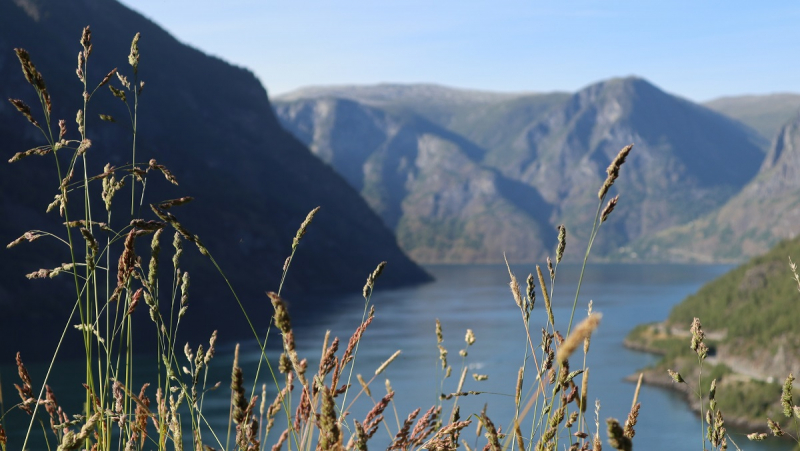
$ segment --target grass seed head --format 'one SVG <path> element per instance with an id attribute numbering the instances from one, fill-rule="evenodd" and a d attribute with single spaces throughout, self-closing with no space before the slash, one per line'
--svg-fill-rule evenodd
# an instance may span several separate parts
<path id="1" fill-rule="evenodd" d="M 623 431 L 624 436 L 631 439 L 635 436 L 635 430 L 634 428 L 637 422 L 638 417 L 641 403 L 636 403 L 633 407 L 629 413 L 624 426 Z"/>
<path id="2" fill-rule="evenodd" d="M 384 372 L 387 367 L 400 355 L 402 351 L 401 350 L 397 350 L 396 352 L 385 361 L 376 369 L 375 374 L 376 376 Z"/>
<path id="3" fill-rule="evenodd" d="M 133 67 L 134 73 L 138 73 L 138 67 L 140 58 L 139 49 L 139 45 L 138 45 L 140 38 L 140 33 L 137 32 L 134 37 L 131 44 L 130 53 L 128 57 L 129 64 Z"/>
<path id="4" fill-rule="evenodd" d="M 617 195 L 609 200 L 606 206 L 603 210 L 601 214 L 601 223 L 606 221 L 609 216 L 614 209 L 618 201 L 619 195 Z"/>
<path id="5" fill-rule="evenodd" d="M 666 370 L 675 383 L 685 383 L 685 381 L 681 374 L 670 369 Z"/>
<path id="6" fill-rule="evenodd" d="M 631 439 L 625 436 L 623 429 L 615 418 L 609 418 L 606 420 L 607 426 L 608 440 L 610 445 L 616 450 L 631 451 L 632 449 L 632 444 Z"/>
<path id="7" fill-rule="evenodd" d="M 690 330 L 692 337 L 690 348 L 697 353 L 698 357 L 702 360 L 706 358 L 708 352 L 708 348 L 704 341 L 704 337 L 705 335 L 702 328 L 699 318 L 694 317 Z"/>
<path id="8" fill-rule="evenodd" d="M 537 264 L 536 268 L 545 305 L 549 320 L 551 324 L 555 327 L 554 317 L 553 313 L 550 299 L 545 282 L 541 269 Z"/>
<path id="9" fill-rule="evenodd" d="M 83 30 L 80 41 L 80 43 L 84 50 L 86 57 L 90 56 L 92 50 L 91 35 L 91 31 L 89 26 L 85 26 Z"/>
<path id="10" fill-rule="evenodd" d="M 320 207 L 316 207 L 307 214 L 307 216 L 300 226 L 296 233 L 296 235 L 293 240 L 292 251 L 295 251 L 300 242 L 300 241 L 305 234 L 315 215 L 319 211 Z"/>
<path id="11" fill-rule="evenodd" d="M 597 313 L 593 313 L 577 325 L 573 331 L 558 348 L 557 361 L 563 364 L 586 338 L 590 337 L 599 324 L 603 314 Z"/>
<path id="12" fill-rule="evenodd" d="M 625 161 L 634 144 L 630 144 L 622 149 L 611 163 L 607 169 L 607 177 L 598 193 L 598 198 L 602 200 L 605 196 L 610 188 L 618 177 L 620 168 Z"/>
<path id="13" fill-rule="evenodd" d="M 465 341 L 468 346 L 470 346 L 474 344 L 476 340 L 473 332 L 472 329 L 467 329 L 467 331 L 465 337 Z"/>
<path id="14" fill-rule="evenodd" d="M 794 377 L 792 373 L 789 373 L 783 385 L 782 389 L 781 400 L 781 404 L 783 408 L 783 412 L 786 417 L 790 417 L 794 414 L 793 404 L 793 400 L 792 393 Z"/>
<path id="15" fill-rule="evenodd" d="M 33 125 L 40 128 L 40 124 L 33 118 L 31 110 L 29 106 L 19 99 L 10 99 L 9 97 L 9 102 Z"/>
<path id="16" fill-rule="evenodd" d="M 566 244 L 566 227 L 562 224 L 558 226 L 558 242 L 556 254 L 556 263 L 558 264 L 562 259 L 565 250 Z M 551 272 L 551 278 L 554 278 L 554 272 Z"/>

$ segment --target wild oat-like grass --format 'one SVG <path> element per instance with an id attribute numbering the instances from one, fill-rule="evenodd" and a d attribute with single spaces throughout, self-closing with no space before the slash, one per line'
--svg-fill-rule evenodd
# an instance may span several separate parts
<path id="1" fill-rule="evenodd" d="M 25 448 L 32 434 L 45 434 L 57 450 L 173 449 L 280 450 L 367 450 L 374 436 L 385 431 L 389 450 L 473 450 L 464 434 L 468 427 L 485 438 L 484 450 L 601 450 L 599 401 L 595 403 L 594 431 L 587 415 L 590 370 L 585 364 L 591 337 L 602 317 L 589 302 L 589 315 L 573 328 L 581 284 L 594 239 L 617 205 L 619 196 L 605 200 L 633 146 L 625 146 L 611 163 L 598 194 L 598 204 L 570 317 L 557 319 L 553 311 L 558 270 L 568 242 L 567 227 L 559 225 L 554 260 L 547 258 L 547 277 L 538 264 L 527 276 L 525 293 L 509 266 L 511 299 L 521 311 L 519 336 L 526 344 L 515 379 L 507 382 L 514 404 L 513 420 L 507 425 L 495 424 L 485 409 L 481 412 L 462 412 L 459 398 L 486 394 L 467 386 L 484 382 L 490 376 L 476 373 L 468 380 L 469 349 L 481 343 L 469 328 L 464 335 L 456 392 L 443 393 L 444 381 L 453 374 L 440 321 L 434 323 L 441 381 L 439 397 L 401 417 L 394 403 L 395 393 L 388 378 L 382 382 L 386 393 L 380 396 L 377 380 L 402 352 L 387 355 L 368 380 L 361 374 L 353 375 L 359 348 L 376 314 L 371 297 L 387 262 L 381 262 L 367 277 L 363 290 L 364 312 L 342 352 L 339 338 L 325 335 L 318 368 L 309 368 L 309 359 L 298 351 L 290 310 L 281 296 L 282 285 L 304 234 L 313 233 L 313 219 L 321 209 L 315 207 L 300 224 L 284 264 L 280 286 L 266 296 L 275 310 L 266 335 L 260 336 L 227 278 L 199 237 L 178 219 L 180 207 L 193 200 L 190 195 L 155 201 L 143 209 L 146 179 L 157 174 L 177 186 L 179 177 L 155 160 L 137 155 L 138 107 L 145 85 L 139 73 L 141 34 L 134 35 L 128 57 L 130 78 L 115 67 L 93 85 L 88 70 L 92 47 L 92 33 L 87 26 L 81 36 L 76 73 L 83 86 L 83 106 L 76 116 L 77 134 L 69 131 L 65 120 L 51 118 L 53 98 L 27 51 L 16 49 L 23 74 L 40 101 L 41 114 L 17 98 L 9 101 L 42 136 L 45 143 L 14 155 L 9 162 L 23 165 L 35 157 L 54 155 L 54 198 L 47 210 L 62 216 L 65 227 L 60 231 L 30 230 L 9 244 L 9 248 L 39 239 L 56 239 L 70 247 L 70 259 L 31 273 L 30 278 L 71 277 L 74 285 L 74 307 L 62 329 L 79 328 L 85 354 L 84 409 L 71 416 L 62 410 L 48 384 L 53 376 L 49 369 L 42 382 L 32 380 L 19 354 L 17 360 L 20 401 L 7 412 L 0 397 L 0 419 L 11 413 L 31 416 L 23 444 L 9 444 L 0 420 L 0 447 Z M 237 344 L 230 375 L 230 410 L 227 431 L 213 429 L 203 410 L 205 395 L 220 384 L 209 386 L 208 369 L 214 362 L 217 334 L 212 335 L 207 345 L 178 344 L 180 326 L 192 304 L 191 276 L 180 265 L 187 241 L 216 267 L 238 305 L 261 353 L 255 374 L 244 374 Z M 93 113 L 109 123 L 124 120 L 90 109 L 95 95 L 111 95 L 125 105 L 132 132 L 131 163 L 116 168 L 107 163 L 100 174 L 89 174 L 87 160 L 95 157 L 85 117 Z M 132 348 L 138 336 L 145 333 L 157 336 L 156 380 L 134 387 Z M 607 442 L 613 449 L 630 450 L 640 410 L 637 388 L 625 423 L 607 419 Z M 708 409 L 709 439 L 715 448 L 726 448 L 723 416 L 712 402 Z M 692 346 L 701 362 L 707 353 L 699 320 L 692 328 Z M 529 323 L 535 304 L 538 289 L 548 318 L 540 328 Z M 281 355 L 268 357 L 266 343 L 273 325 L 281 335 Z M 782 399 L 785 413 L 797 417 L 800 409 L 792 405 L 792 381 L 787 379 Z M 130 190 L 129 212 L 121 216 L 115 206 L 124 190 Z M 354 418 L 353 407 L 357 401 L 372 403 L 365 418 Z M 133 323 L 133 311 L 147 308 L 151 324 Z M 136 243 L 146 239 L 150 255 L 138 255 Z M 172 234 L 172 249 L 163 246 L 164 232 Z M 285 419 L 285 430 L 273 430 L 279 416 Z M 49 423 L 51 429 L 34 430 L 39 421 Z M 574 354 L 583 345 L 582 363 Z M 94 205 L 104 205 L 104 211 L 91 210 Z M 710 393 L 713 402 L 716 385 L 712 382 Z M 170 252 L 171 266 L 162 260 Z M 55 360 L 62 342 L 55 344 Z M 152 217 L 140 217 L 141 210 Z"/>

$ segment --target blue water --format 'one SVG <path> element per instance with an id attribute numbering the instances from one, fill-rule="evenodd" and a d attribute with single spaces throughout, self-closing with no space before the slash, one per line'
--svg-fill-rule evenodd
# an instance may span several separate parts
<path id="1" fill-rule="evenodd" d="M 427 268 L 437 279 L 433 283 L 401 290 L 382 290 L 378 280 L 372 303 L 376 309 L 375 320 L 366 332 L 356 360 L 356 371 L 368 379 L 385 359 L 400 348 L 403 354 L 372 384 L 374 398 L 384 395 L 384 381 L 387 377 L 396 392 L 394 406 L 401 421 L 418 406 L 424 411 L 437 402 L 438 393 L 455 391 L 462 364 L 458 351 L 463 348 L 466 329 L 472 329 L 477 340 L 466 359 L 469 370 L 464 389 L 492 393 L 460 398 L 461 418 L 480 411 L 488 402 L 488 415 L 499 425 L 508 425 L 513 413 L 513 396 L 517 373 L 525 352 L 525 332 L 520 315 L 508 288 L 508 273 L 503 265 L 465 265 L 461 266 L 431 266 Z M 625 349 L 621 341 L 636 324 L 663 320 L 675 304 L 707 282 L 729 270 L 730 266 L 592 264 L 587 269 L 575 316 L 576 322 L 585 317 L 588 301 L 593 299 L 595 311 L 603 313 L 602 323 L 592 338 L 587 364 L 590 369 L 589 397 L 591 406 L 587 411 L 590 429 L 594 430 L 593 400 L 600 399 L 601 434 L 605 438 L 605 418 L 614 417 L 624 421 L 629 411 L 635 386 L 623 379 L 655 361 L 654 356 Z M 646 386 L 640 392 L 641 409 L 636 429 L 634 447 L 649 450 L 701 449 L 700 420 L 674 392 Z M 296 321 L 295 331 L 300 357 L 308 357 L 310 373 L 317 367 L 325 330 L 341 338 L 343 349 L 361 318 L 365 303 L 359 295 L 325 301 L 335 304 L 324 317 L 305 316 L 306 321 Z M 209 422 L 224 436 L 228 415 L 228 383 L 233 343 L 222 342 L 209 377 L 210 385 L 219 380 L 224 388 L 207 396 L 204 407 Z M 559 329 L 565 333 L 575 294 L 579 266 L 562 264 L 557 277 L 554 299 L 554 314 Z M 435 317 L 440 319 L 453 375 L 440 387 L 441 374 L 434 332 Z M 742 450 L 791 450 L 790 442 L 750 442 L 743 435 L 745 431 L 730 430 L 730 434 Z M 252 381 L 258 354 L 253 343 L 243 343 L 242 361 L 246 381 Z M 540 294 L 531 319 L 531 333 L 534 344 L 538 344 L 546 315 Z M 4 364 L 1 368 L 7 408 L 13 393 L 6 382 L 14 375 L 12 367 Z M 367 399 L 359 399 L 350 418 L 361 420 L 371 404 Z M 524 290 L 525 277 L 536 268 L 522 265 L 512 267 Z M 388 444 L 388 433 L 381 427 L 370 447 Z M 394 409 L 386 411 L 387 422 L 396 433 L 397 428 Z M 268 443 L 273 443 L 284 426 L 277 423 Z M 478 382 L 471 377 L 472 373 L 488 374 L 488 381 Z M 280 339 L 276 336 L 271 339 L 270 348 L 279 347 Z M 523 394 L 533 386 L 532 378 L 527 378 Z M 581 357 L 573 356 L 573 369 L 578 368 Z M 462 437 L 474 441 L 474 430 Z M 271 402 L 275 391 L 273 385 L 267 395 Z"/>

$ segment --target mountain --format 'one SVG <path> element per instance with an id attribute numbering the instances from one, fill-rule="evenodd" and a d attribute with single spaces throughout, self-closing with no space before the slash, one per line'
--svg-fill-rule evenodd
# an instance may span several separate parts
<path id="1" fill-rule="evenodd" d="M 632 247 L 642 254 L 651 256 L 662 255 L 668 259 L 691 261 L 737 261 L 762 254 L 780 240 L 795 237 L 800 231 L 800 161 L 800 115 L 796 115 L 794 119 L 784 124 L 776 135 L 756 177 L 722 207 L 687 224 L 664 231 L 635 243 Z"/>
<path id="2" fill-rule="evenodd" d="M 800 111 L 800 94 L 784 93 L 764 95 L 752 95 L 724 97 L 705 102 L 704 106 L 738 120 L 754 129 L 763 136 L 767 145 L 773 140 L 778 131 L 783 125 Z"/>
<path id="3" fill-rule="evenodd" d="M 643 79 L 632 77 L 598 82 L 574 94 L 495 94 L 451 89 L 430 85 L 312 88 L 282 96 L 274 103 L 281 123 L 348 179 L 391 228 L 395 226 L 402 247 L 423 262 L 447 261 L 442 254 L 416 254 L 405 237 L 440 235 L 439 229 L 426 227 L 434 216 L 451 218 L 454 224 L 470 224 L 470 219 L 461 214 L 465 209 L 462 196 L 476 167 L 507 187 L 505 197 L 531 218 L 523 227 L 534 233 L 545 232 L 541 244 L 511 236 L 501 237 L 510 228 L 495 227 L 489 235 L 504 250 L 523 247 L 517 254 L 526 260 L 537 260 L 552 247 L 552 232 L 557 224 L 565 223 L 573 239 L 567 247 L 568 259 L 581 259 L 597 205 L 596 193 L 605 178 L 605 169 L 623 145 L 636 144 L 615 188 L 622 194 L 619 206 L 595 244 L 599 256 L 634 259 L 640 257 L 619 250 L 634 240 L 692 220 L 726 202 L 754 176 L 764 157 L 757 134 L 737 121 L 664 92 Z M 425 161 L 424 172 L 446 171 L 449 177 L 435 176 L 439 191 L 420 190 L 424 196 L 406 196 L 418 181 L 403 170 L 375 172 L 374 155 L 395 155 L 395 162 L 418 168 L 420 136 L 434 135 L 460 149 L 459 156 Z M 381 192 L 399 193 L 401 209 L 391 209 L 373 199 Z M 524 220 L 526 215 L 507 213 L 505 218 L 491 212 L 498 222 L 509 224 Z M 403 144 L 396 140 L 387 148 L 385 136 L 416 136 Z M 462 252 L 465 261 L 488 261 L 480 253 Z M 405 212 L 412 212 L 419 219 L 405 220 Z M 406 186 L 406 192 L 389 186 Z M 435 210 L 421 206 L 439 204 Z"/>
<path id="4" fill-rule="evenodd" d="M 480 163 L 485 151 L 463 137 L 445 129 L 412 112 L 391 113 L 379 108 L 341 98 L 320 98 L 275 103 L 276 111 L 288 129 L 311 148 L 316 155 L 329 164 L 360 192 L 370 205 L 397 234 L 400 245 L 417 261 L 442 263 L 485 262 L 501 262 L 504 251 L 512 261 L 541 256 L 546 243 L 552 243 L 555 236 L 550 227 L 545 227 L 550 209 L 533 189 L 505 177 Z"/>
<path id="5" fill-rule="evenodd" d="M 82 108 L 81 85 L 74 73 L 82 28 L 91 24 L 94 48 L 89 61 L 89 85 L 95 85 L 114 67 L 133 80 L 133 72 L 127 60 L 134 34 L 141 31 L 139 75 L 145 82 L 138 114 L 137 164 L 154 158 L 173 172 L 181 185 L 173 187 L 161 179 L 148 180 L 142 214 L 151 220 L 147 204 L 188 195 L 194 196 L 195 201 L 173 212 L 187 228 L 201 237 L 255 318 L 264 316 L 267 304 L 264 292 L 278 288 L 285 258 L 289 255 L 295 232 L 312 207 L 322 206 L 298 250 L 282 293 L 298 307 L 309 306 L 314 297 L 359 291 L 379 261 L 388 260 L 388 266 L 377 286 L 387 288 L 431 280 L 429 276 L 400 250 L 393 235 L 355 190 L 278 124 L 265 89 L 253 74 L 183 44 L 144 17 L 113 0 L 13 0 L 0 3 L 0 89 L 3 98 L 20 98 L 30 105 L 39 105 L 32 88 L 26 83 L 13 49 L 25 47 L 44 78 L 53 99 L 53 118 L 65 118 L 70 138 L 76 138 L 75 112 Z M 53 241 L 42 240 L 0 251 L 0 329 L 5 333 L 14 325 L 65 318 L 73 306 L 74 290 L 66 280 L 25 280 L 24 273 L 57 266 L 69 256 Z M 0 221 L 0 241 L 6 244 L 32 228 L 65 233 L 58 213 L 43 213 L 59 187 L 52 155 L 0 164 L 0 207 L 5 221 Z M 94 95 L 87 114 L 87 132 L 94 143 L 87 153 L 89 174 L 100 174 L 107 161 L 117 167 L 131 161 L 131 141 L 125 106 L 104 87 Z M 220 317 L 240 325 L 241 314 L 222 278 L 207 259 L 188 247 L 184 255 L 186 269 L 193 273 L 193 310 L 199 322 L 218 323 Z M 44 143 L 38 133 L 7 101 L 0 102 L 0 136 L 6 161 L 15 153 Z M 129 208 L 112 214 L 112 228 L 122 228 L 131 218 Z M 124 203 L 131 193 L 126 187 L 114 202 Z M 98 114 L 114 115 L 116 123 L 101 122 Z M 68 155 L 61 151 L 61 164 L 68 164 Z M 76 197 L 69 208 L 82 209 Z M 34 115 L 41 119 L 40 111 L 34 107 Z M 115 77 L 110 84 L 120 87 Z"/>
<path id="6" fill-rule="evenodd" d="M 363 86 L 330 86 L 303 88 L 280 96 L 276 99 L 277 103 L 330 98 L 345 99 L 400 115 L 416 115 L 460 135 L 485 148 L 494 148 L 509 145 L 511 137 L 516 136 L 524 127 L 554 106 L 563 103 L 571 94 L 561 92 L 547 93 L 504 93 L 454 88 L 431 84 L 380 84 Z"/>

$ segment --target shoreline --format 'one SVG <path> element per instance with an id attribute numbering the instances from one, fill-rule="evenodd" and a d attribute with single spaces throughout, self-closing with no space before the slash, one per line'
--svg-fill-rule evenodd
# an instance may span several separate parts
<path id="1" fill-rule="evenodd" d="M 683 399 L 691 410 L 699 417 L 701 412 L 700 410 L 701 406 L 695 394 L 690 389 L 688 384 L 683 384 L 675 383 L 671 377 L 664 371 L 657 370 L 652 368 L 644 368 L 631 375 L 626 376 L 624 380 L 634 383 L 638 381 L 639 373 L 643 374 L 642 383 L 647 385 L 661 388 L 682 394 Z M 729 416 L 723 412 L 725 423 L 739 430 L 751 432 L 770 432 L 765 419 L 758 420 L 744 417 Z M 623 342 L 623 346 L 628 349 L 640 352 L 663 356 L 665 354 L 662 350 L 654 348 L 642 343 L 635 343 L 626 338 Z"/>

